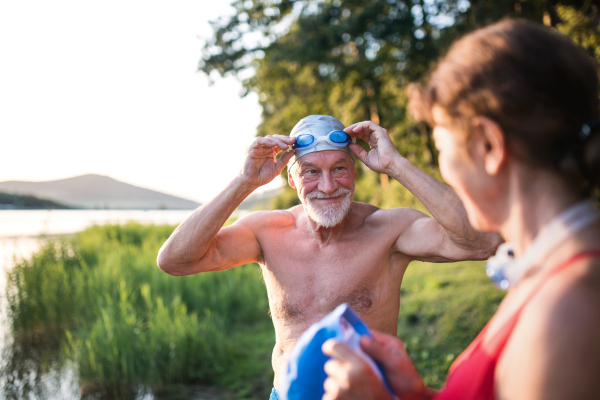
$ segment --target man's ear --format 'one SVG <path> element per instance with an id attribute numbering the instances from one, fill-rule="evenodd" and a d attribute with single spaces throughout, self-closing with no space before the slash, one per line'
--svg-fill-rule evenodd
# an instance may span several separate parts
<path id="1" fill-rule="evenodd" d="M 294 189 L 296 189 L 296 184 L 295 184 L 291 170 L 291 169 L 292 168 L 288 169 L 288 182 L 290 186 Z"/>
<path id="2" fill-rule="evenodd" d="M 478 140 L 481 140 L 480 146 L 481 154 L 483 158 L 484 167 L 487 173 L 492 176 L 497 175 L 506 160 L 507 151 L 504 132 L 500 126 L 493 120 L 486 117 L 476 117 L 475 125 L 476 125 L 478 132 L 481 136 Z"/>

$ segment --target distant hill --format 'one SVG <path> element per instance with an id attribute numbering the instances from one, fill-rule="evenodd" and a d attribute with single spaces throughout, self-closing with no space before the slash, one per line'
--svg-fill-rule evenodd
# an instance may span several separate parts
<path id="1" fill-rule="evenodd" d="M 156 191 L 135 186 L 114 179 L 107 176 L 89 174 L 70 178 L 52 181 L 39 182 L 17 181 L 10 181 L 0 182 L 0 190 L 10 194 L 27 195 L 51 200 L 65 205 L 72 208 L 108 209 L 196 209 L 200 204 L 196 202 Z"/>
<path id="2" fill-rule="evenodd" d="M 48 209 L 69 209 L 70 207 L 57 202 L 28 195 L 23 195 L 0 192 L 0 209 L 27 209 L 31 210 Z"/>

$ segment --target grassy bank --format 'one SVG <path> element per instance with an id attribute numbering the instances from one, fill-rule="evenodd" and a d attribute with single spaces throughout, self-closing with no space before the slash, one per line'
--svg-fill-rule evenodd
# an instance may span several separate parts
<path id="1" fill-rule="evenodd" d="M 270 372 L 270 351 L 274 340 L 270 323 L 266 294 L 259 269 L 256 265 L 249 265 L 229 271 L 184 277 L 171 277 L 156 268 L 156 253 L 174 227 L 129 225 L 93 227 L 66 240 L 49 242 L 29 260 L 18 265 L 10 272 L 8 286 L 9 315 L 15 337 L 21 343 L 54 333 L 62 343 L 65 357 L 75 361 L 85 393 L 103 393 L 112 398 L 126 398 L 145 384 L 157 392 L 172 385 L 198 383 L 227 385 L 243 398 L 260 397 L 272 376 Z M 252 361 L 253 370 L 239 362 L 240 358 Z M 252 373 L 256 379 L 251 381 L 246 377 Z"/>
<path id="2" fill-rule="evenodd" d="M 127 225 L 94 227 L 66 239 L 49 241 L 32 257 L 16 266 L 9 274 L 7 291 L 9 310 L 16 347 L 55 337 L 61 360 L 73 362 L 76 366 L 84 393 L 95 395 L 103 394 L 110 398 L 128 398 L 142 387 L 158 393 L 179 385 L 206 384 L 226 388 L 238 399 L 267 398 L 272 380 L 270 360 L 274 334 L 268 314 L 267 296 L 258 266 L 249 265 L 228 271 L 173 278 L 159 270 L 155 262 L 158 249 L 172 231 L 172 226 Z M 443 265 L 416 263 L 410 266 L 403 285 L 401 310 L 398 324 L 399 333 L 428 383 L 440 387 L 450 363 L 477 333 L 493 312 L 502 294 L 489 284 L 480 263 L 462 263 Z M 42 361 L 40 371 L 50 368 L 50 364 Z"/>
<path id="3" fill-rule="evenodd" d="M 398 335 L 404 342 L 406 348 L 425 382 L 435 388 L 440 388 L 445 380 L 448 368 L 452 362 L 467 346 L 481 330 L 494 313 L 505 292 L 495 288 L 484 272 L 484 262 L 466 262 L 447 264 L 438 264 L 414 262 L 409 267 L 404 279 L 401 291 L 401 303 L 398 324 Z"/>

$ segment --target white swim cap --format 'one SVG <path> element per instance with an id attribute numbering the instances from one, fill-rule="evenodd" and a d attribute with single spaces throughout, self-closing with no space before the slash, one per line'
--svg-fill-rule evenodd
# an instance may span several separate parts
<path id="1" fill-rule="evenodd" d="M 345 127 L 340 121 L 333 117 L 325 115 L 311 115 L 300 120 L 291 131 L 290 137 L 296 137 L 302 134 L 310 134 L 316 137 L 326 136 L 333 131 L 339 130 L 343 131 Z M 292 167 L 297 160 L 308 153 L 330 150 L 342 151 L 348 154 L 354 159 L 354 155 L 347 146 L 335 146 L 324 140 L 311 147 L 307 148 L 299 148 L 295 150 L 295 154 L 290 160 L 288 164 L 288 171 Z M 353 143 L 356 141 L 353 138 Z"/>

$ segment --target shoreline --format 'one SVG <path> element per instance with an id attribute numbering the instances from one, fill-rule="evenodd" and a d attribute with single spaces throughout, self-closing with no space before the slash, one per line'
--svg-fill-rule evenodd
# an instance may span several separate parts
<path id="1" fill-rule="evenodd" d="M 38 237 L 44 235 L 71 234 L 82 231 L 93 225 L 118 224 L 123 224 L 131 221 L 143 224 L 172 225 L 179 224 L 191 214 L 194 210 L 0 210 L 0 238 Z"/>

